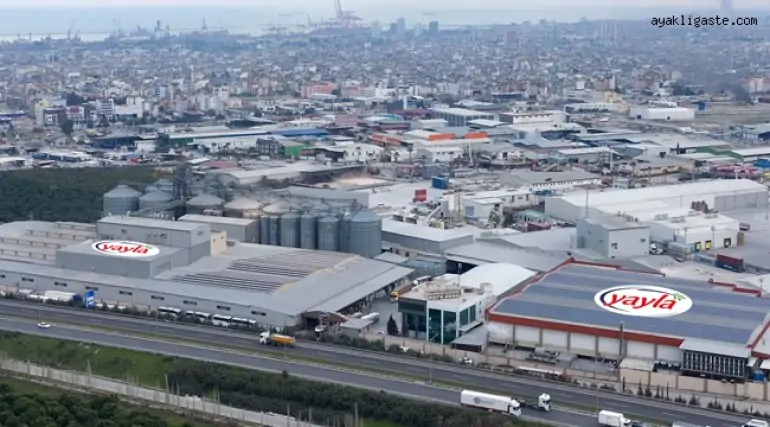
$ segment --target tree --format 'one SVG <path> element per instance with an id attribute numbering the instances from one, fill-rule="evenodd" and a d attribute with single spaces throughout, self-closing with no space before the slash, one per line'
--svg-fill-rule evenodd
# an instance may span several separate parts
<path id="1" fill-rule="evenodd" d="M 398 336 L 400 335 L 398 326 L 392 315 L 391 315 L 387 323 L 387 331 L 388 335 L 393 336 Z"/>
<path id="2" fill-rule="evenodd" d="M 67 118 L 63 118 L 59 123 L 60 128 L 62 132 L 63 133 L 69 138 L 71 137 L 74 130 L 74 122 L 71 120 Z"/>

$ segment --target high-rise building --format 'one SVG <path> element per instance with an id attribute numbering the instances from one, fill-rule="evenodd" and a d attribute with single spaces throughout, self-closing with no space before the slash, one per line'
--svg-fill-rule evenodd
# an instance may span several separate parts
<path id="1" fill-rule="evenodd" d="M 379 38 L 381 37 L 382 29 L 381 25 L 379 21 L 374 21 L 371 25 L 371 37 L 374 38 Z"/>
<path id="2" fill-rule="evenodd" d="M 429 22 L 429 26 L 428 31 L 429 35 L 434 36 L 438 35 L 439 31 L 440 31 L 439 22 L 434 20 Z"/>

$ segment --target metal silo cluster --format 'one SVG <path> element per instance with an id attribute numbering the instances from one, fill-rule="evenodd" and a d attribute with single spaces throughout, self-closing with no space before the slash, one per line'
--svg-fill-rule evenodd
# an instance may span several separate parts
<path id="1" fill-rule="evenodd" d="M 259 243 L 287 247 L 352 253 L 366 257 L 374 257 L 381 253 L 382 238 L 381 219 L 376 213 L 364 210 L 347 215 L 333 211 L 305 211 L 293 210 L 290 204 L 278 203 L 264 207 L 259 218 Z"/>
<path id="2" fill-rule="evenodd" d="M 126 185 L 119 185 L 103 195 L 103 216 L 120 215 L 125 215 L 140 209 L 140 192 Z"/>

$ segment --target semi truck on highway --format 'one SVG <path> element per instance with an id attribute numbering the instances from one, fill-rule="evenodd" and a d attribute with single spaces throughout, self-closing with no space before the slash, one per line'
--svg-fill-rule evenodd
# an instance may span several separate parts
<path id="1" fill-rule="evenodd" d="M 551 410 L 551 399 L 550 395 L 543 393 L 538 398 L 537 402 L 532 402 L 521 400 L 519 402 L 523 408 L 538 410 L 548 412 Z"/>
<path id="2" fill-rule="evenodd" d="M 600 426 L 607 427 L 630 427 L 632 422 L 623 415 L 625 414 L 605 410 L 601 410 L 598 414 L 598 422 Z"/>
<path id="3" fill-rule="evenodd" d="M 509 397 L 466 390 L 461 391 L 460 401 L 461 405 L 508 415 L 516 417 L 521 417 L 521 406 L 519 402 Z"/>
<path id="4" fill-rule="evenodd" d="M 267 332 L 260 333 L 260 338 L 259 342 L 264 345 L 270 345 L 288 347 L 293 347 L 295 343 L 295 338 L 290 336 Z"/>

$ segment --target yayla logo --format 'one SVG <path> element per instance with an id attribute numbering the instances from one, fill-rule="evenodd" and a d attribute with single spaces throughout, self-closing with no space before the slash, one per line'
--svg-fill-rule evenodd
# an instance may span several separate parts
<path id="1" fill-rule="evenodd" d="M 140 257 L 151 257 L 159 254 L 160 250 L 155 246 L 136 242 L 124 241 L 100 241 L 93 244 L 92 248 L 97 251 L 105 254 L 117 256 L 137 258 Z"/>
<path id="2" fill-rule="evenodd" d="M 595 295 L 595 302 L 602 308 L 611 312 L 630 316 L 653 317 L 661 318 L 683 314 L 692 308 L 692 300 L 684 294 L 667 288 L 642 285 L 627 285 L 614 287 L 601 291 Z"/>

